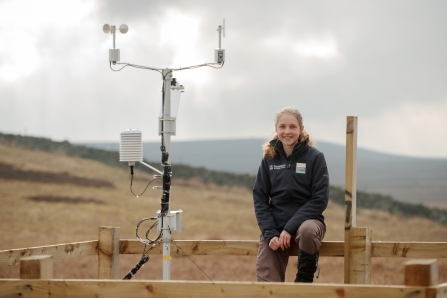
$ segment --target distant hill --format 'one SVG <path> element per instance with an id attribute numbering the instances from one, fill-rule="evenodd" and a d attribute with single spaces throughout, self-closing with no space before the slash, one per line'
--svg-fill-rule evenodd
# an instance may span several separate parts
<path id="1" fill-rule="evenodd" d="M 15 146 L 21 146 L 29 149 L 38 150 L 49 152 L 62 153 L 71 156 L 76 156 L 99 161 L 112 166 L 127 167 L 124 163 L 119 163 L 119 155 L 117 151 L 111 151 L 88 147 L 81 145 L 74 145 L 67 142 L 55 142 L 45 138 L 25 137 L 0 133 L 0 143 Z M 360 208 L 365 208 L 381 210 L 408 217 L 418 216 L 430 219 L 441 224 L 447 224 L 447 211 L 437 208 L 430 208 L 421 204 L 415 204 L 399 202 L 395 200 L 390 196 L 374 193 L 372 194 L 361 191 L 357 191 L 357 206 Z M 232 173 L 228 172 L 211 170 L 204 167 L 194 167 L 187 165 L 173 163 L 172 169 L 174 178 L 181 178 L 186 180 L 197 177 L 206 183 L 214 183 L 218 185 L 241 186 L 251 189 L 255 180 L 255 176 L 251 174 Z M 330 186 L 330 199 L 339 205 L 344 205 L 344 189 L 336 186 Z M 142 165 L 139 169 L 144 171 L 151 172 L 152 171 Z"/>
<path id="2" fill-rule="evenodd" d="M 447 208 L 447 159 L 432 159 L 408 157 L 381 153 L 366 149 L 358 148 L 357 161 L 357 189 L 361 191 L 386 194 L 401 202 L 422 203 L 428 205 Z M 243 140 L 224 140 L 206 141 L 172 142 L 171 151 L 172 164 L 184 164 L 196 167 L 203 167 L 210 170 L 222 171 L 234 173 L 244 173 L 255 176 L 260 163 L 262 152 L 261 147 L 265 140 L 259 139 L 245 139 Z M 316 147 L 325 154 L 330 174 L 331 185 L 344 187 L 345 181 L 345 146 L 338 145 L 317 140 Z M 144 155 L 145 159 L 158 162 L 160 158 L 160 144 L 153 142 L 144 144 Z M 81 144 L 89 147 L 114 151 L 119 151 L 119 143 L 91 143 Z"/>
<path id="3" fill-rule="evenodd" d="M 131 193 L 130 184 L 131 178 L 127 164 L 118 162 L 118 152 L 109 151 L 73 145 L 68 142 L 54 142 L 48 139 L 0 134 L 0 220 L 3 227 L 0 231 L 0 250 L 7 250 L 93 240 L 98 238 L 98 227 L 107 226 L 120 227 L 120 239 L 135 239 L 135 228 L 140 219 L 154 216 L 160 207 L 160 191 L 148 187 L 146 193 L 141 194 L 152 179 L 152 174 L 143 173 L 146 167 L 138 165 L 133 182 L 133 192 L 141 195 L 137 198 Z M 182 233 L 172 235 L 177 240 L 254 240 L 259 238 L 259 231 L 254 212 L 251 190 L 254 180 L 254 175 L 232 173 L 174 164 L 173 169 L 174 178 L 173 183 L 172 210 L 182 209 Z M 443 242 L 447 234 L 446 215 L 447 211 L 394 201 L 387 196 L 358 192 L 357 226 L 373 228 L 373 241 Z M 230 281 L 234 280 L 251 282 L 256 281 L 255 269 L 256 257 L 238 256 L 198 256 L 194 262 L 181 254 L 173 255 L 172 280 L 207 280 L 202 271 L 215 280 Z M 343 188 L 331 187 L 329 192 L 330 202 L 324 213 L 327 230 L 324 241 L 343 241 L 345 216 L 343 203 L 344 193 Z M 75 259 L 58 259 L 54 267 L 54 279 L 94 279 L 98 275 L 94 257 Z M 371 264 L 374 273 L 370 281 L 374 284 L 399 284 L 404 279 L 401 258 L 378 258 Z M 343 258 L 321 258 L 322 273 L 316 283 L 343 283 L 343 276 L 337 268 L 343 268 Z M 150 260 L 137 274 L 135 278 L 145 280 L 162 280 L 162 267 L 161 256 L 151 256 Z M 120 277 L 126 275 L 139 259 L 139 255 L 120 257 Z M 0 278 L 20 278 L 19 266 L 1 266 Z M 295 257 L 286 273 L 286 282 L 295 280 L 297 259 Z M 447 265 L 440 260 L 439 267 L 439 282 L 447 282 Z M 153 222 L 145 222 L 139 228 L 139 235 L 143 236 Z M 153 229 L 146 237 L 153 239 L 158 235 Z M 395 214 L 360 207 L 373 204 L 370 208 L 385 210 Z M 161 184 L 157 181 L 152 186 Z M 214 182 L 208 184 L 201 181 Z M 235 185 L 244 187 L 229 187 Z"/>

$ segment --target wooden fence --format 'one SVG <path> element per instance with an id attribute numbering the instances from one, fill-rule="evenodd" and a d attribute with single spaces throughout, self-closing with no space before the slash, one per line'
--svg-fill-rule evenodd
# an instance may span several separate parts
<path id="1" fill-rule="evenodd" d="M 356 159 L 357 117 L 347 117 L 347 132 L 345 210 L 345 241 L 323 241 L 320 250 L 320 257 L 344 257 L 345 284 L 305 284 L 283 283 L 231 282 L 152 281 L 118 280 L 119 254 L 141 254 L 144 244 L 136 240 L 124 240 L 119 238 L 119 227 L 100 227 L 98 240 L 0 251 L 0 267 L 5 266 L 20 265 L 20 279 L 0 279 L 0 297 L 183 297 L 278 297 L 286 295 L 297 297 L 378 297 L 426 297 L 447 298 L 447 283 L 438 285 L 437 258 L 447 258 L 447 242 L 414 242 L 372 241 L 372 229 L 356 227 Z M 171 254 L 184 255 L 177 245 L 188 255 L 222 255 L 257 256 L 258 241 L 192 240 L 179 240 L 171 244 Z M 52 280 L 53 260 L 98 255 L 98 280 Z M 387 286 L 370 285 L 372 257 L 404 258 L 421 259 L 407 262 L 405 269 L 405 285 Z M 157 246 L 149 254 L 162 254 L 161 247 Z"/>
<path id="2" fill-rule="evenodd" d="M 447 297 L 447 284 L 437 285 L 437 263 L 435 259 L 447 257 L 447 243 L 411 242 L 382 242 L 366 241 L 369 229 L 355 228 L 351 230 L 351 243 L 353 250 L 350 257 L 351 271 L 356 273 L 351 276 L 351 284 L 312 284 L 237 282 L 150 281 L 118 280 L 119 256 L 123 254 L 141 254 L 144 245 L 137 240 L 119 240 L 119 227 L 100 227 L 98 240 L 0 251 L 0 266 L 21 265 L 21 279 L 0 279 L 0 297 L 180 297 L 279 297 L 283 295 L 298 295 L 305 297 L 313 295 L 320 297 L 377 297 L 381 295 L 385 297 Z M 219 240 L 201 241 L 178 240 L 177 243 L 187 255 L 222 255 L 257 256 L 258 241 Z M 370 277 L 370 257 L 384 257 L 421 259 L 405 264 L 405 285 L 388 286 L 368 285 L 368 276 Z M 98 255 L 98 280 L 52 280 L 52 260 Z M 322 257 L 344 257 L 344 241 L 323 241 L 320 252 Z M 172 242 L 171 247 L 172 254 L 184 255 L 182 251 Z M 156 247 L 150 254 L 162 254 L 161 247 Z"/>

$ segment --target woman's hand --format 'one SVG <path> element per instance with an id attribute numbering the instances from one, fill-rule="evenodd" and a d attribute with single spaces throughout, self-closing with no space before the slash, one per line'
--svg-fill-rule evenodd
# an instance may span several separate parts
<path id="1" fill-rule="evenodd" d="M 271 239 L 269 243 L 269 247 L 273 250 L 276 251 L 280 246 L 279 238 L 277 237 L 275 237 Z"/>
<path id="2" fill-rule="evenodd" d="M 284 250 L 288 249 L 290 246 L 291 235 L 290 235 L 287 231 L 283 230 L 280 235 L 279 240 L 279 246 Z"/>
<path id="3" fill-rule="evenodd" d="M 285 250 L 289 248 L 290 246 L 291 235 L 286 231 L 284 229 L 280 235 L 279 239 L 278 237 L 273 237 L 269 243 L 269 247 L 273 250 L 275 251 L 279 248 L 281 248 L 283 250 Z"/>

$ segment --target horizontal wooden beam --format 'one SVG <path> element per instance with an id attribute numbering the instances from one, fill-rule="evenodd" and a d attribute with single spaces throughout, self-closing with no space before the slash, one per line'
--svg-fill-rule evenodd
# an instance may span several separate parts
<path id="1" fill-rule="evenodd" d="M 96 240 L 94 241 L 90 241 L 71 243 L 26 248 L 6 250 L 0 250 L 0 267 L 20 264 L 20 259 L 24 257 L 36 256 L 45 255 L 49 255 L 53 256 L 53 259 L 59 259 L 72 258 L 86 256 L 91 256 L 98 255 L 98 241 Z"/>
<path id="2" fill-rule="evenodd" d="M 225 255 L 252 256 L 256 256 L 259 242 L 256 240 L 180 240 L 171 243 L 171 255 L 183 255 L 183 251 L 188 255 L 217 255 L 221 256 Z M 343 256 L 343 241 L 326 241 L 321 243 L 320 256 Z M 141 254 L 143 250 L 144 246 L 140 241 L 131 239 L 133 240 L 120 240 L 120 254 Z M 161 246 L 157 245 L 149 254 L 161 254 L 162 252 Z M 292 252 L 292 255 L 297 256 L 297 250 Z"/>
<path id="3" fill-rule="evenodd" d="M 107 297 L 111 298 L 120 297 L 182 297 L 235 297 L 252 298 L 268 297 L 272 298 L 279 297 L 294 297 L 299 293 L 300 297 L 323 297 L 327 298 L 352 297 L 373 298 L 382 297 L 405 298 L 403 297 L 426 298 L 427 287 L 394 286 L 360 285 L 326 284 L 267 283 L 237 282 L 166 281 L 110 280 L 22 280 L 12 279 L 0 280 L 0 293 L 5 297 L 50 297 L 54 298 L 61 297 Z"/>
<path id="4" fill-rule="evenodd" d="M 381 242 L 373 241 L 372 246 L 372 257 L 384 257 L 425 258 L 447 258 L 447 242 Z"/>
<path id="5" fill-rule="evenodd" d="M 423 258 L 447 258 L 447 242 L 390 242 L 372 241 L 372 257 Z M 257 256 L 258 241 L 254 240 L 178 240 L 177 243 L 187 255 L 234 255 Z M 320 256 L 344 257 L 344 241 L 323 241 L 320 250 Z M 141 254 L 145 245 L 140 242 L 132 239 L 133 240 L 120 240 L 120 254 Z M 171 243 L 171 251 L 172 255 L 181 255 L 184 253 L 173 243 Z M 159 245 L 150 252 L 152 254 L 161 254 L 161 247 Z M 293 251 L 291 255 L 297 255 L 297 251 Z"/>
<path id="6" fill-rule="evenodd" d="M 24 257 L 42 255 L 52 255 L 54 259 L 59 259 L 98 255 L 98 241 L 89 241 L 36 247 L 6 250 L 0 251 L 0 267 L 20 264 L 20 259 Z M 447 258 L 447 242 L 388 242 L 372 241 L 372 257 L 421 258 Z M 257 256 L 258 240 L 178 240 L 176 242 L 183 250 L 188 255 L 216 255 L 220 256 L 224 255 L 253 256 Z M 344 241 L 323 241 L 320 251 L 320 256 L 335 257 L 344 257 Z M 122 240 L 120 242 L 120 254 L 141 254 L 145 245 L 137 240 Z M 178 248 L 173 241 L 171 244 L 171 251 L 172 255 L 183 255 L 182 250 Z M 149 254 L 161 254 L 161 248 L 159 244 Z M 296 251 L 292 254 L 297 255 Z"/>

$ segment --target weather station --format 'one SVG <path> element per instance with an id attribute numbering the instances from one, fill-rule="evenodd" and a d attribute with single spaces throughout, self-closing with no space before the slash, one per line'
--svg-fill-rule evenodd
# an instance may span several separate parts
<path id="1" fill-rule="evenodd" d="M 214 49 L 214 62 L 176 68 L 158 68 L 120 62 L 120 50 L 116 48 L 116 26 L 105 24 L 103 28 L 104 33 L 113 35 L 113 48 L 109 50 L 109 65 L 112 71 L 120 71 L 128 66 L 141 69 L 145 69 L 160 72 L 163 81 L 161 111 L 159 118 L 159 134 L 161 138 L 161 161 L 162 171 L 144 162 L 143 155 L 142 132 L 137 129 L 126 129 L 121 132 L 119 153 L 121 162 L 127 162 L 130 168 L 131 178 L 130 188 L 133 195 L 138 198 L 141 194 L 135 194 L 132 190 L 132 184 L 135 164 L 140 163 L 156 172 L 148 186 L 154 181 L 161 181 L 163 185 L 152 188 L 162 190 L 161 208 L 156 212 L 156 216 L 141 219 L 136 226 L 136 238 L 144 244 L 142 258 L 129 272 L 123 279 L 130 279 L 149 259 L 147 253 L 158 245 L 162 245 L 163 280 L 170 280 L 171 270 L 171 243 L 173 239 L 170 233 L 180 233 L 182 229 L 182 210 L 170 211 L 172 197 L 171 192 L 171 180 L 172 176 L 170 151 L 171 147 L 171 136 L 176 136 L 176 119 L 181 95 L 185 88 L 173 76 L 173 72 L 204 67 L 212 67 L 218 69 L 224 67 L 225 57 L 225 50 L 221 48 L 221 38 L 225 36 L 225 18 L 223 24 L 218 26 L 218 48 Z M 149 220 L 155 221 L 146 232 L 145 237 L 140 237 L 139 228 L 142 223 Z M 158 235 L 155 239 L 148 239 L 149 231 L 156 226 Z M 123 34 L 127 33 L 129 29 L 127 25 L 123 24 L 117 29 Z"/>

